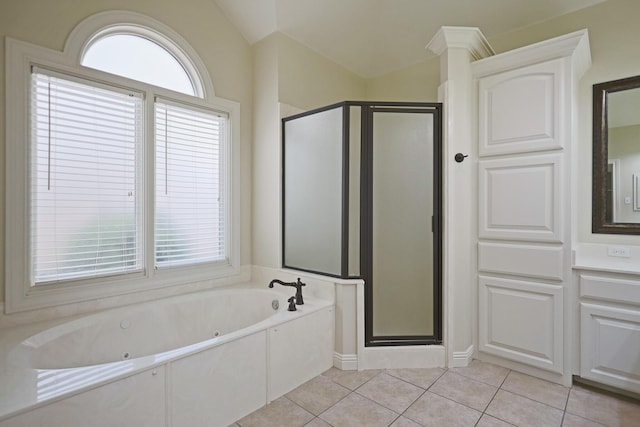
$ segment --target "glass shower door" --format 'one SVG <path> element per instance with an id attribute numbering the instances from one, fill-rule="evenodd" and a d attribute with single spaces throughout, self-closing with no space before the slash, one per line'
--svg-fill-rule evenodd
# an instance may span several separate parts
<path id="1" fill-rule="evenodd" d="M 439 311 L 439 264 L 438 236 L 433 232 L 440 228 L 434 226 L 434 217 L 439 204 L 439 186 L 436 182 L 439 170 L 434 142 L 434 125 L 436 121 L 432 110 L 400 108 L 372 108 L 371 113 L 370 161 L 371 233 L 371 259 L 369 283 L 370 305 L 370 322 L 367 340 L 369 345 L 417 344 L 438 342 L 440 333 Z"/>

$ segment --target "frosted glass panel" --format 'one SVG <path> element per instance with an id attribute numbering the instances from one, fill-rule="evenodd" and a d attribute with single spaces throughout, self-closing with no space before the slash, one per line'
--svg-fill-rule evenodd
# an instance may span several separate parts
<path id="1" fill-rule="evenodd" d="M 341 275 L 342 189 L 342 116 L 343 108 L 336 108 L 285 121 L 284 136 L 284 266 L 305 270 L 336 275 Z"/>
<path id="2" fill-rule="evenodd" d="M 434 257 L 432 225 L 433 205 L 433 115 L 407 112 L 374 112 L 373 117 L 373 208 L 373 336 L 429 336 L 434 334 L 433 315 L 433 261 Z"/>

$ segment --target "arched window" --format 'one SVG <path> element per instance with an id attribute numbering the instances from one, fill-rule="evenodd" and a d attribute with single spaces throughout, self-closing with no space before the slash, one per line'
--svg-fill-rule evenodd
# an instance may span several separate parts
<path id="1" fill-rule="evenodd" d="M 160 44 L 141 35 L 124 33 L 108 34 L 95 39 L 87 46 L 81 61 L 82 65 L 111 73 L 190 95 L 197 96 L 193 81 L 195 79 L 189 75 L 182 64 L 166 47 L 169 43 L 167 42 Z"/>
<path id="2" fill-rule="evenodd" d="M 142 289 L 227 277 L 237 271 L 239 232 L 230 224 L 239 198 L 231 192 L 237 156 L 230 155 L 237 145 L 239 105 L 215 97 L 205 66 L 185 40 L 166 26 L 142 15 L 126 12 L 105 12 L 84 20 L 71 34 L 63 52 L 56 52 L 7 38 L 9 55 L 7 105 L 12 105 L 8 127 L 9 141 L 7 173 L 15 188 L 8 188 L 7 219 L 16 226 L 7 229 L 7 238 L 15 250 L 7 253 L 6 265 L 9 276 L 7 306 L 10 311 L 67 303 Z"/>

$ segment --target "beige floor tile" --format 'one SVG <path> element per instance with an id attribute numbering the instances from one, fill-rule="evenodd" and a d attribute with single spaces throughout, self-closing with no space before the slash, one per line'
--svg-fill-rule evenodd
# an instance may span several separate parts
<path id="1" fill-rule="evenodd" d="M 470 407 L 479 411 L 484 411 L 499 388 L 451 372 L 447 372 L 434 383 L 429 390 L 430 391 L 439 395 Z"/>
<path id="2" fill-rule="evenodd" d="M 499 390 L 487 409 L 486 413 L 499 419 L 503 420 L 521 427 L 560 427 L 562 421 L 563 411 L 504 390 Z"/>
<path id="3" fill-rule="evenodd" d="M 482 362 L 478 360 L 472 360 L 468 367 L 454 368 L 449 369 L 458 374 L 498 387 L 500 386 L 509 372 L 508 368 L 501 367 L 493 364 Z"/>
<path id="4" fill-rule="evenodd" d="M 404 416 L 427 427 L 460 426 L 474 426 L 480 418 L 481 413 L 458 403 L 427 391 L 405 411 Z"/>
<path id="5" fill-rule="evenodd" d="M 419 424 L 403 416 L 401 416 L 389 427 L 423 427 Z"/>
<path id="6" fill-rule="evenodd" d="M 566 411 L 571 414 L 604 424 L 611 427 L 622 426 L 631 426 L 635 427 L 640 426 L 640 404 L 631 401 L 577 386 L 574 386 L 570 392 Z"/>
<path id="7" fill-rule="evenodd" d="M 287 394 L 286 397 L 314 415 L 318 415 L 350 393 L 350 390 L 334 382 L 328 378 L 323 376 L 318 376 L 300 386 Z"/>
<path id="8" fill-rule="evenodd" d="M 604 425 L 569 413 L 565 413 L 563 420 L 562 427 L 603 427 Z"/>
<path id="9" fill-rule="evenodd" d="M 389 375 L 385 373 L 381 373 L 357 389 L 356 392 L 400 414 L 406 410 L 425 390 Z"/>
<path id="10" fill-rule="evenodd" d="M 320 415 L 323 420 L 335 427 L 388 427 L 399 415 L 356 393 L 352 393 Z"/>
<path id="11" fill-rule="evenodd" d="M 324 376 L 329 378 L 333 381 L 351 390 L 355 390 L 363 384 L 381 372 L 380 370 L 347 371 L 340 370 L 336 368 L 332 368 L 322 374 Z"/>
<path id="12" fill-rule="evenodd" d="M 554 407 L 564 411 L 569 393 L 569 388 L 513 371 L 511 371 L 504 382 L 501 387 L 503 389 Z"/>
<path id="13" fill-rule="evenodd" d="M 305 427 L 331 427 L 331 425 L 319 418 L 314 418 L 313 420 L 304 426 Z"/>
<path id="14" fill-rule="evenodd" d="M 484 414 L 480 419 L 480 420 L 476 425 L 476 427 L 512 427 L 513 425 L 504 421 L 498 419 L 490 416 L 486 414 Z"/>
<path id="15" fill-rule="evenodd" d="M 426 390 L 441 376 L 447 371 L 441 368 L 405 368 L 403 369 L 391 369 L 384 371 L 388 374 L 406 381 Z"/>
<path id="16" fill-rule="evenodd" d="M 300 407 L 285 397 L 281 397 L 262 408 L 252 413 L 237 422 L 242 427 L 299 427 L 303 426 L 313 419 L 313 415 Z"/>

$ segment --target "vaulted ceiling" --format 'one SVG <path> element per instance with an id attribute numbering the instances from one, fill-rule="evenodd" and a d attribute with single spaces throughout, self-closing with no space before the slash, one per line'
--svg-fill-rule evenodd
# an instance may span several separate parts
<path id="1" fill-rule="evenodd" d="M 425 50 L 425 46 L 442 25 L 479 27 L 488 38 L 600 3 L 607 0 L 214 0 L 243 35 L 248 42 L 252 44 L 277 31 L 281 32 L 363 77 L 375 77 L 419 63 L 430 57 L 430 53 Z"/>

